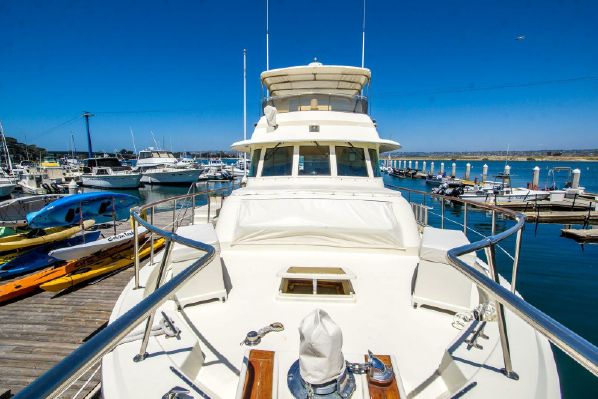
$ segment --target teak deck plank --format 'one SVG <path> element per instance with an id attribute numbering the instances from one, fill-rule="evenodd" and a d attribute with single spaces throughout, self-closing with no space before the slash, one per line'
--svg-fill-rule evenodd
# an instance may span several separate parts
<path id="1" fill-rule="evenodd" d="M 268 399 L 272 398 L 273 380 L 274 352 L 270 351 L 258 350 L 252 349 L 250 353 L 247 366 L 247 370 L 242 399 Z"/>

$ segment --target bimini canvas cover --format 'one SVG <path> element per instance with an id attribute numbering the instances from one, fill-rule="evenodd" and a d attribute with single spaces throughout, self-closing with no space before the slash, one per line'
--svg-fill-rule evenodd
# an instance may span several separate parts
<path id="1" fill-rule="evenodd" d="M 248 199 L 241 201 L 237 225 L 231 245 L 308 245 L 357 248 L 395 249 L 403 249 L 401 229 L 395 216 L 390 202 L 369 200 L 341 199 L 280 198 L 276 199 Z"/>

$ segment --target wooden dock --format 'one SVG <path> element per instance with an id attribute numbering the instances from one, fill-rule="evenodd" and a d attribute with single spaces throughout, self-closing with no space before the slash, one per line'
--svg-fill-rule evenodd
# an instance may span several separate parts
<path id="1" fill-rule="evenodd" d="M 28 296 L 0 305 L 0 399 L 9 391 L 14 394 L 30 383 L 106 326 L 114 305 L 121 292 L 134 275 L 134 268 L 130 267 L 117 273 L 77 287 L 59 294 L 41 291 Z M 73 397 L 85 385 L 77 398 L 83 398 L 99 384 L 101 372 L 98 364 L 86 373 L 65 392 L 64 397 Z M 154 224 L 164 226 L 172 222 L 172 212 L 156 213 Z M 117 233 L 131 229 L 129 222 L 117 225 Z M 101 229 L 104 236 L 113 235 L 113 227 Z M 187 218 L 181 225 L 189 224 Z"/>
<path id="2" fill-rule="evenodd" d="M 598 242 L 598 227 L 593 229 L 562 229 L 561 232 L 562 236 L 575 239 L 577 241 L 584 243 L 594 242 Z"/>
<path id="3" fill-rule="evenodd" d="M 522 212 L 525 214 L 527 222 L 550 223 L 577 224 L 598 224 L 598 212 L 594 211 L 590 212 L 586 211 L 541 211 L 539 212 Z"/>

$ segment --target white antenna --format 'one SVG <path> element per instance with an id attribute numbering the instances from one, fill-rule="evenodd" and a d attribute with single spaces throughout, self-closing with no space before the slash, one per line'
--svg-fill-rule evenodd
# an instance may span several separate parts
<path id="1" fill-rule="evenodd" d="M 243 127 L 244 141 L 248 140 L 247 139 L 247 124 L 246 120 L 247 116 L 246 97 L 246 54 L 247 52 L 245 48 L 243 51 Z M 247 175 L 247 154 L 245 151 L 243 154 L 244 164 L 243 162 L 244 176 L 246 179 Z"/>
<path id="2" fill-rule="evenodd" d="M 361 67 L 364 68 L 365 52 L 365 32 L 366 12 L 366 0 L 364 0 L 363 3 L 363 12 L 362 33 L 362 50 Z"/>
<path id="3" fill-rule="evenodd" d="M 131 126 L 130 128 L 130 132 L 132 140 L 132 142 L 134 149 L 134 153 L 137 154 L 137 152 L 135 142 L 134 134 Z"/>
<path id="4" fill-rule="evenodd" d="M 269 70 L 269 0 L 266 0 L 266 70 Z"/>

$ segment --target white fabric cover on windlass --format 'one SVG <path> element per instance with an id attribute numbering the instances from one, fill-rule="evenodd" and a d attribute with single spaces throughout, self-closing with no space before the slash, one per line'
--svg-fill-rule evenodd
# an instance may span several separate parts
<path id="1" fill-rule="evenodd" d="M 393 211 L 392 203 L 383 201 L 363 200 L 292 198 L 282 199 L 246 199 L 240 203 L 238 221 L 231 245 L 309 245 L 356 248 L 403 249 L 403 241 L 400 227 Z"/>
<path id="2" fill-rule="evenodd" d="M 341 329 L 331 318 L 326 312 L 320 309 L 316 309 L 306 316 L 302 321 L 299 327 L 300 341 L 300 351 L 299 355 L 300 373 L 303 380 L 311 384 L 322 384 L 337 378 L 344 372 L 346 365 L 342 351 L 343 338 Z"/>
<path id="3" fill-rule="evenodd" d="M 421 259 L 433 262 L 448 264 L 448 260 L 447 251 L 454 248 L 469 244 L 470 242 L 461 230 L 447 230 L 430 227 L 425 227 L 423 233 L 420 250 L 420 255 Z M 475 262 L 476 256 L 475 252 L 458 257 L 468 264 L 473 265 Z"/>

